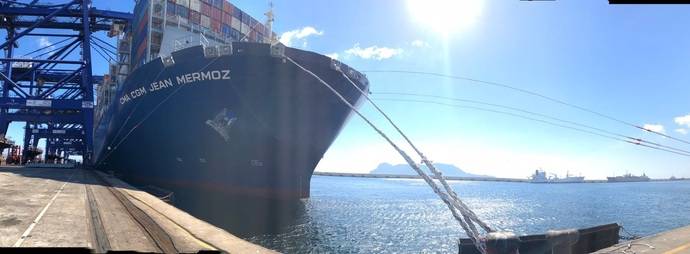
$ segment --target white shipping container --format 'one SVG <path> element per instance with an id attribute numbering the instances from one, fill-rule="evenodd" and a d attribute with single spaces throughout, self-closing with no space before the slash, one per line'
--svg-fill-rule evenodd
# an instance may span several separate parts
<path id="1" fill-rule="evenodd" d="M 189 8 L 194 11 L 199 12 L 200 12 L 200 0 L 190 0 L 190 6 Z"/>
<path id="2" fill-rule="evenodd" d="M 202 15 L 201 18 L 201 24 L 203 27 L 210 28 L 211 26 L 211 19 L 207 16 Z"/>
<path id="3" fill-rule="evenodd" d="M 237 18 L 233 17 L 232 16 L 231 27 L 234 29 L 238 31 L 241 29 L 241 23 Z"/>
<path id="4" fill-rule="evenodd" d="M 241 26 L 242 29 L 241 30 L 242 33 L 245 34 L 249 34 L 250 29 L 249 25 L 248 25 L 244 23 L 242 23 Z"/>
<path id="5" fill-rule="evenodd" d="M 177 4 L 188 8 L 189 6 L 189 0 L 176 0 L 176 2 Z"/>

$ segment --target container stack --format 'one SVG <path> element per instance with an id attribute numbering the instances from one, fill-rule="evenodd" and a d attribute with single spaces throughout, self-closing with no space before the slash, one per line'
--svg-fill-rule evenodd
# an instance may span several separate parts
<path id="1" fill-rule="evenodd" d="M 198 28 L 203 34 L 229 41 L 268 42 L 270 38 L 267 27 L 229 2 L 224 0 L 166 0 L 165 5 L 167 23 Z"/>

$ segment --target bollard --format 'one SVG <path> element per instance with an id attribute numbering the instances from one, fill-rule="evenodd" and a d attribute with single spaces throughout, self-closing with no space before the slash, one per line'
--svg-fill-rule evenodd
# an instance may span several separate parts
<path id="1" fill-rule="evenodd" d="M 508 232 L 492 232 L 487 235 L 485 241 L 487 254 L 518 254 L 519 252 L 520 240 L 514 233 Z"/>

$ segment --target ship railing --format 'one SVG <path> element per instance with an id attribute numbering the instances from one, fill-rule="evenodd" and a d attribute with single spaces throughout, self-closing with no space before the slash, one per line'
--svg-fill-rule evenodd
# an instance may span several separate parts
<path id="1" fill-rule="evenodd" d="M 199 34 L 199 38 L 200 44 L 204 47 L 205 47 L 209 45 L 209 41 L 208 40 L 204 35 L 205 34 L 201 33 Z"/>
<path id="2" fill-rule="evenodd" d="M 210 44 L 207 38 L 201 33 L 199 33 L 197 38 L 197 35 L 190 35 L 181 37 L 177 39 L 173 40 L 173 47 L 174 51 L 179 51 L 179 50 L 199 45 L 206 47 L 210 45 Z"/>

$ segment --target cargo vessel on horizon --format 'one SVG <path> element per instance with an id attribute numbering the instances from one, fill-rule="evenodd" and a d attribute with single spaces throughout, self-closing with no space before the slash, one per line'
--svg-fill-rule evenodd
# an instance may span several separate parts
<path id="1" fill-rule="evenodd" d="M 207 196 L 209 200 L 222 200 L 226 197 L 263 198 L 279 200 L 289 200 L 308 197 L 313 170 L 342 128 L 351 113 L 351 109 L 341 101 L 313 75 L 328 83 L 351 104 L 358 105 L 362 95 L 358 89 L 368 92 L 368 81 L 364 75 L 338 61 L 317 53 L 286 47 L 277 41 L 272 30 L 272 11 L 267 12 L 268 21 L 263 25 L 227 1 L 192 1 L 137 0 L 131 29 L 116 26 L 109 35 L 118 37 L 119 62 L 110 66 L 110 74 L 98 88 L 95 135 L 96 168 L 111 171 L 139 186 L 151 185 L 175 192 L 176 200 L 185 203 Z"/>
<path id="2" fill-rule="evenodd" d="M 535 170 L 535 173 L 529 178 L 531 183 L 581 183 L 585 182 L 584 180 L 585 176 L 571 176 L 568 171 L 565 178 L 560 178 L 554 174 L 553 177 L 548 177 L 546 171 L 542 170 Z"/>
<path id="3" fill-rule="evenodd" d="M 629 173 L 628 173 L 621 176 L 607 177 L 607 181 L 610 182 L 644 182 L 652 180 L 644 173 L 640 176 L 636 176 Z"/>

